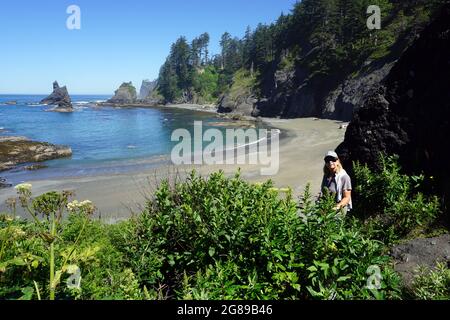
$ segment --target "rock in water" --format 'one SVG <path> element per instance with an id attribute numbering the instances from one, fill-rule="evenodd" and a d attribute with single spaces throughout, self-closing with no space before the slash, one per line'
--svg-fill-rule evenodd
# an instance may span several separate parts
<path id="1" fill-rule="evenodd" d="M 399 161 L 405 173 L 414 174 L 424 173 L 429 181 L 436 181 L 436 184 L 430 183 L 430 187 L 437 188 L 432 192 L 438 192 L 450 206 L 450 168 L 447 162 L 450 151 L 450 145 L 448 141 L 450 134 L 450 4 L 443 7 L 440 15 L 428 26 L 405 52 L 391 70 L 384 84 L 375 92 L 368 97 L 361 108 L 357 111 L 347 130 L 344 142 L 338 147 L 337 152 L 344 161 L 344 166 L 351 166 L 352 161 L 359 161 L 376 169 L 379 165 L 377 161 L 380 152 L 399 155 Z"/>
<path id="2" fill-rule="evenodd" d="M 156 81 L 151 81 L 147 79 L 145 80 L 143 80 L 141 86 L 139 96 L 138 98 L 142 100 L 145 100 L 152 92 L 156 87 L 157 83 Z"/>
<path id="3" fill-rule="evenodd" d="M 56 145 L 44 142 L 31 141 L 25 137 L 11 137 L 0 137 L 0 172 L 4 170 L 9 170 L 14 168 L 17 164 L 39 162 L 60 158 L 70 157 L 72 155 L 72 151 L 70 147 L 62 145 Z"/>
<path id="4" fill-rule="evenodd" d="M 136 89 L 135 88 L 132 84 L 132 82 L 124 82 L 119 88 L 119 89 L 115 91 L 115 95 L 110 99 L 106 102 L 109 103 L 118 104 L 122 104 L 135 103 L 137 99 Z"/>
<path id="5" fill-rule="evenodd" d="M 41 104 L 56 105 L 58 106 L 52 111 L 66 112 L 70 112 L 74 110 L 73 109 L 70 96 L 69 95 L 66 86 L 62 87 L 61 88 L 56 80 L 53 84 L 53 90 L 52 94 L 51 94 L 40 102 Z"/>
<path id="6" fill-rule="evenodd" d="M 1 177 L 0 178 L 0 189 L 3 188 L 7 188 L 12 186 L 11 184 L 7 183 L 6 179 L 5 179 Z"/>

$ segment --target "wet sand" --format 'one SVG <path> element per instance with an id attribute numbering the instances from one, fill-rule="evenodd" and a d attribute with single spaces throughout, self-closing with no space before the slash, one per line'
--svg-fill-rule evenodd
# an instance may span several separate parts
<path id="1" fill-rule="evenodd" d="M 330 120 L 317 120 L 312 118 L 287 120 L 275 119 L 262 119 L 272 127 L 279 128 L 287 137 L 280 140 L 279 164 L 279 172 L 273 176 L 262 176 L 258 165 L 185 165 L 179 166 L 165 165 L 143 172 L 105 176 L 85 177 L 56 180 L 33 181 L 33 195 L 37 195 L 54 190 L 73 190 L 76 194 L 76 199 L 83 200 L 88 199 L 94 202 L 98 209 L 98 215 L 107 222 L 113 222 L 130 217 L 133 212 L 137 214 L 145 203 L 146 199 L 150 197 L 161 179 L 169 178 L 169 180 L 182 179 L 193 169 L 205 176 L 215 171 L 222 170 L 228 175 L 232 175 L 241 167 L 241 177 L 251 182 L 261 182 L 271 178 L 277 187 L 291 187 L 297 197 L 302 193 L 307 183 L 311 183 L 313 193 L 319 192 L 323 163 L 323 156 L 326 151 L 335 149 L 344 139 L 345 130 L 339 129 L 341 122 Z M 0 189 L 0 211 L 5 211 L 4 201 L 15 194 L 14 188 Z"/>

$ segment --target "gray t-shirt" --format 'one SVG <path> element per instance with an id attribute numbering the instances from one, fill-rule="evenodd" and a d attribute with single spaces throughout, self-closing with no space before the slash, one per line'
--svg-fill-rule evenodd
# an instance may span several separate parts
<path id="1" fill-rule="evenodd" d="M 322 183 L 321 190 L 323 191 L 324 188 L 328 189 L 329 193 L 336 194 L 337 192 L 337 183 L 335 177 L 335 176 L 330 177 L 326 177 L 324 176 Z M 348 174 L 345 174 L 341 176 L 342 189 L 343 191 L 352 190 L 351 180 Z"/>

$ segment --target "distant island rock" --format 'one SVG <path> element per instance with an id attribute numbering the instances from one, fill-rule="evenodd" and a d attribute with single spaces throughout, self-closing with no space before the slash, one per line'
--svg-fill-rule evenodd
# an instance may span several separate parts
<path id="1" fill-rule="evenodd" d="M 115 92 L 115 94 L 111 99 L 107 100 L 107 103 L 118 104 L 122 104 L 135 103 L 137 100 L 137 96 L 135 87 L 132 84 L 132 82 L 124 82 Z"/>
<path id="2" fill-rule="evenodd" d="M 71 101 L 71 99 L 68 93 L 66 86 L 62 87 L 61 88 L 56 80 L 53 84 L 53 92 L 47 97 L 39 102 L 42 104 L 54 105 L 58 106 L 51 111 L 64 112 L 71 112 L 73 111 L 73 107 Z"/>
<path id="3" fill-rule="evenodd" d="M 143 80 L 141 86 L 139 94 L 138 99 L 143 100 L 144 100 L 153 92 L 157 85 L 157 81 L 151 81 L 147 79 L 145 80 Z"/>
<path id="4" fill-rule="evenodd" d="M 3 171 L 12 169 L 19 164 L 39 162 L 60 158 L 69 157 L 72 155 L 72 151 L 70 147 L 62 145 L 56 145 L 44 142 L 32 141 L 25 137 L 9 136 L 0 136 L 0 172 Z"/>

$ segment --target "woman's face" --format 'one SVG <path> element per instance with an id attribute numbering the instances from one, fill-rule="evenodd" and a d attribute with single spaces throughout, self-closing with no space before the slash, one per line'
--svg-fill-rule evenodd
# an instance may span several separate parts
<path id="1" fill-rule="evenodd" d="M 337 163 L 339 160 L 335 158 L 331 157 L 327 157 L 326 159 L 325 157 L 325 162 L 326 166 L 330 169 L 331 172 L 336 173 L 337 169 Z"/>

